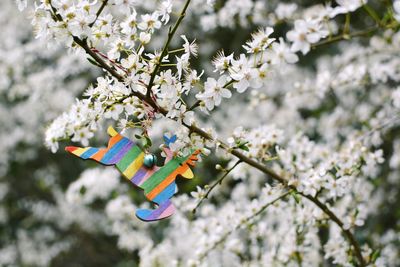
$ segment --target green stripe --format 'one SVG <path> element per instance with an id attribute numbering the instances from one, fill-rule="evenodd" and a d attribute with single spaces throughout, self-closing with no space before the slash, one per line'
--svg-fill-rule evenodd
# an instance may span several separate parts
<path id="1" fill-rule="evenodd" d="M 140 187 L 144 190 L 146 194 L 150 192 L 152 190 L 164 180 L 175 170 L 180 166 L 178 161 L 177 161 L 173 159 L 169 161 L 166 165 L 161 168 L 145 181 Z"/>
<path id="2" fill-rule="evenodd" d="M 140 186 L 145 192 L 146 195 L 148 193 L 156 187 L 164 180 L 174 171 L 178 168 L 180 167 L 180 163 L 184 164 L 192 154 L 193 152 L 187 156 L 174 158 L 168 162 L 165 166 L 162 167 L 150 177 Z"/>
<path id="3" fill-rule="evenodd" d="M 124 172 L 131 163 L 139 156 L 142 151 L 138 146 L 134 146 L 134 147 L 130 149 L 128 153 L 126 153 L 124 157 L 116 164 L 117 168 L 122 172 Z"/>

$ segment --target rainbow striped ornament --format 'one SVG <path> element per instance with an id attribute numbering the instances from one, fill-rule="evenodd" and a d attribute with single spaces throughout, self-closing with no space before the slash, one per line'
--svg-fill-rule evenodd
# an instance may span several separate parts
<path id="1" fill-rule="evenodd" d="M 183 157 L 174 157 L 170 149 L 168 148 L 169 144 L 175 142 L 176 136 L 170 138 L 164 137 L 167 147 L 162 148 L 167 156 L 163 167 L 154 166 L 148 169 L 143 163 L 145 155 L 144 151 L 132 141 L 118 133 L 110 126 L 107 131 L 111 138 L 110 139 L 107 148 L 97 148 L 89 147 L 83 148 L 68 146 L 65 150 L 83 159 L 91 159 L 105 165 L 115 165 L 122 175 L 134 184 L 144 190 L 145 197 L 158 206 L 155 210 L 145 209 L 138 209 L 135 216 L 144 221 L 151 221 L 160 220 L 170 216 L 174 213 L 175 208 L 170 200 L 173 195 L 177 192 L 177 187 L 175 181 L 178 175 L 191 180 L 194 176 L 190 166 L 195 166 L 195 161 L 198 160 L 197 156 L 201 150 L 194 150 L 189 156 Z"/>

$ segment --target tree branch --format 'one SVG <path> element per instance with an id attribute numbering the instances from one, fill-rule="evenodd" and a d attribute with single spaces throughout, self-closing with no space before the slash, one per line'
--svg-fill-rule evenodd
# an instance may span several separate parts
<path id="1" fill-rule="evenodd" d="M 89 55 L 104 69 L 112 76 L 118 80 L 120 82 L 124 83 L 125 77 L 121 75 L 114 69 L 96 53 L 89 47 L 86 40 L 83 40 L 73 35 L 73 39 L 77 45 L 78 45 Z M 148 96 L 136 91 L 132 91 L 131 95 L 135 96 L 147 104 L 151 106 L 154 110 L 159 111 L 164 115 L 168 112 L 158 107 L 156 103 L 149 97 Z"/>
<path id="2" fill-rule="evenodd" d="M 350 34 L 343 34 L 332 37 L 321 41 L 311 46 L 313 49 L 323 45 L 325 45 L 333 43 L 344 40 L 348 40 L 354 37 L 357 37 L 366 36 L 376 31 L 381 28 L 378 26 L 374 26 L 364 30 L 355 32 Z"/>
<path id="3" fill-rule="evenodd" d="M 352 246 L 353 246 L 355 255 L 357 258 L 359 262 L 360 266 L 366 266 L 366 263 L 362 255 L 362 252 L 360 246 L 358 242 L 353 234 L 350 230 L 344 228 L 344 225 L 342 221 L 324 204 L 317 198 L 312 196 L 301 193 L 299 193 L 299 194 L 313 202 L 316 205 L 333 221 L 338 225 L 343 233 L 349 241 Z"/>
<path id="4" fill-rule="evenodd" d="M 108 0 L 103 0 L 102 4 L 96 14 L 96 16 L 95 20 L 91 23 L 90 22 L 89 27 L 92 27 L 95 23 L 102 12 L 107 4 L 108 4 Z"/>

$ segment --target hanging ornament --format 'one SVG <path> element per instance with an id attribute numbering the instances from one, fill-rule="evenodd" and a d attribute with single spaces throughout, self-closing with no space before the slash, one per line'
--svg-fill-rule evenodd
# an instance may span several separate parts
<path id="1" fill-rule="evenodd" d="M 107 148 L 98 148 L 88 147 L 84 148 L 68 146 L 65 150 L 83 159 L 91 159 L 108 166 L 115 165 L 122 175 L 134 184 L 144 190 L 146 198 L 157 205 L 157 209 L 138 209 L 135 216 L 144 221 L 151 221 L 160 220 L 170 216 L 174 213 L 175 208 L 170 200 L 173 195 L 177 192 L 177 187 L 175 181 L 178 175 L 191 180 L 194 176 L 190 166 L 194 167 L 200 150 L 192 150 L 188 156 L 173 156 L 172 152 L 169 148 L 169 144 L 176 142 L 176 135 L 170 138 L 164 136 L 166 146 L 162 149 L 167 156 L 163 167 L 156 166 L 157 157 L 153 154 L 147 154 L 138 146 L 132 141 L 118 133 L 111 127 L 107 128 L 110 138 Z"/>

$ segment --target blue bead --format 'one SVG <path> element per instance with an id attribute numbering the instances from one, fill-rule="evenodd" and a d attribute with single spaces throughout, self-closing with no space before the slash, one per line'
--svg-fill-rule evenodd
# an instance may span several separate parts
<path id="1" fill-rule="evenodd" d="M 148 168 L 152 168 L 156 163 L 157 159 L 155 155 L 153 154 L 147 154 L 146 156 L 145 154 L 144 161 L 144 165 Z"/>

